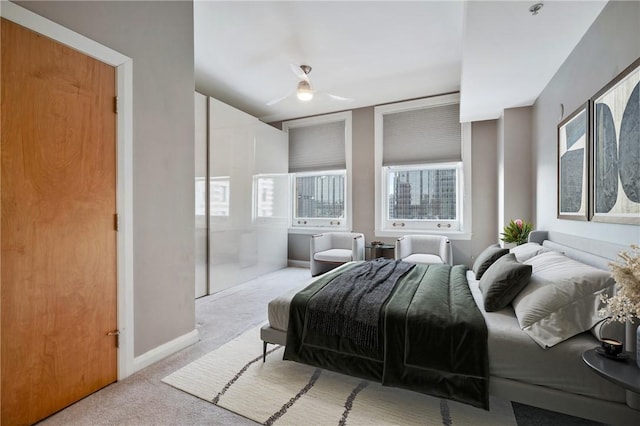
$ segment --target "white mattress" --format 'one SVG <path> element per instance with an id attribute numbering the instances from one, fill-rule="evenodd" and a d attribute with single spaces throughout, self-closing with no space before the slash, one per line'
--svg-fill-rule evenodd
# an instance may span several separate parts
<path id="1" fill-rule="evenodd" d="M 623 389 L 595 374 L 581 359 L 581 353 L 596 346 L 599 342 L 589 333 L 583 333 L 553 347 L 548 349 L 543 349 L 521 330 L 511 306 L 496 312 L 485 312 L 483 308 L 482 295 L 473 273 L 468 271 L 467 276 L 473 296 L 483 315 L 488 328 L 490 376 L 494 376 L 548 387 L 568 392 L 616 402 L 625 402 L 625 393 Z M 290 301 L 297 292 L 308 285 L 314 278 L 294 289 L 272 300 L 268 306 L 268 318 L 271 328 L 286 332 L 288 322 Z"/>

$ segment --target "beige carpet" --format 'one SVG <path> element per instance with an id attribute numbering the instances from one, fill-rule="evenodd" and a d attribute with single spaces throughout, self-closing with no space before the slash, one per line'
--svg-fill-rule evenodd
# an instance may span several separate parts
<path id="1" fill-rule="evenodd" d="M 283 348 L 271 346 L 266 362 L 262 363 L 262 343 L 259 337 L 259 328 L 255 328 L 166 377 L 162 381 L 174 387 L 262 424 L 287 425 L 311 424 L 316 425 L 414 425 L 517 425 L 510 402 L 492 398 L 490 412 L 462 404 L 395 388 L 382 387 L 378 384 L 292 362 L 282 360 Z"/>

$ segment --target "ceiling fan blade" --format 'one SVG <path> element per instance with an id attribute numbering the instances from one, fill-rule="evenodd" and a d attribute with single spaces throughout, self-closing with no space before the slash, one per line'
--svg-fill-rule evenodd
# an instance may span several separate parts
<path id="1" fill-rule="evenodd" d="M 340 101 L 351 102 L 355 100 L 352 98 L 344 97 L 336 95 L 331 94 L 327 94 L 329 97 L 335 100 Z"/>
<path id="2" fill-rule="evenodd" d="M 304 72 L 300 66 L 294 64 L 290 64 L 291 69 L 294 74 L 300 79 L 309 82 L 309 80 L 308 75 Z"/>
<path id="3" fill-rule="evenodd" d="M 266 103 L 267 106 L 271 106 L 284 100 L 293 94 L 293 91 L 289 91 L 286 95 L 283 96 L 272 100 Z"/>

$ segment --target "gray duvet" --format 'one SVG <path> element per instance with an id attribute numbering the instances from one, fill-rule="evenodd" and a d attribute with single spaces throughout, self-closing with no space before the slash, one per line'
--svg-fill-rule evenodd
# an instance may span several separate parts
<path id="1" fill-rule="evenodd" d="M 484 317 L 488 330 L 489 364 L 490 376 L 504 378 L 547 387 L 563 391 L 616 402 L 625 402 L 625 394 L 623 389 L 601 378 L 590 370 L 581 360 L 581 353 L 596 346 L 598 342 L 590 333 L 583 333 L 573 337 L 549 349 L 543 349 L 526 334 L 520 330 L 517 319 L 511 306 L 496 312 L 485 312 L 483 308 L 482 296 L 472 271 L 468 271 L 467 276 L 472 294 Z M 272 328 L 286 332 L 289 315 L 289 304 L 294 295 L 301 289 L 307 286 L 308 281 L 299 287 L 271 301 L 268 306 L 268 315 L 269 323 Z"/>

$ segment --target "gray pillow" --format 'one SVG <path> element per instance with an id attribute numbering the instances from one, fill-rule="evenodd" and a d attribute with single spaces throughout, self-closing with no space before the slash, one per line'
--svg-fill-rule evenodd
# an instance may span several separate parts
<path id="1" fill-rule="evenodd" d="M 509 250 L 500 247 L 499 244 L 496 244 L 488 247 L 479 254 L 474 263 L 472 269 L 474 273 L 477 280 L 481 279 L 482 276 L 485 272 L 495 261 L 509 252 Z"/>
<path id="2" fill-rule="evenodd" d="M 480 289 L 483 295 L 485 311 L 490 312 L 497 311 L 506 307 L 529 282 L 532 271 L 532 266 L 523 264 L 518 262 L 514 254 L 510 253 L 501 257 L 490 266 L 483 275 L 479 283 Z"/>
<path id="3" fill-rule="evenodd" d="M 542 253 L 553 251 L 536 243 L 531 242 L 520 245 L 519 245 L 510 249 L 510 253 L 514 254 L 519 262 L 523 262 L 529 259 Z"/>

